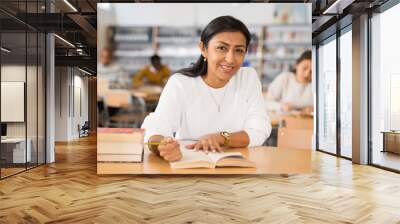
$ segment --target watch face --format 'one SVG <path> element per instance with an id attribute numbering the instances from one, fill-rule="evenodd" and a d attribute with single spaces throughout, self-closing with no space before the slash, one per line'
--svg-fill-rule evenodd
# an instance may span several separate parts
<path id="1" fill-rule="evenodd" d="M 226 146 L 227 143 L 229 138 L 229 133 L 225 132 L 220 132 L 220 134 L 224 139 L 224 144 L 223 142 L 222 146 Z"/>

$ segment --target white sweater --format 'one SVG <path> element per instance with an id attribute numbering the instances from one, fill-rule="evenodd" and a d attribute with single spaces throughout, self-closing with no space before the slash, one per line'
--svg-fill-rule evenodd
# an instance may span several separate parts
<path id="1" fill-rule="evenodd" d="M 313 96 L 312 87 L 311 83 L 305 84 L 300 83 L 297 81 L 294 73 L 287 72 L 281 74 L 270 84 L 266 98 L 266 105 L 268 110 L 275 111 L 281 111 L 281 103 L 291 103 L 297 109 L 301 109 L 309 106 L 313 106 Z"/>
<path id="2" fill-rule="evenodd" d="M 255 70 L 251 68 L 240 68 L 227 84 L 222 88 L 215 89 L 208 86 L 201 77 L 192 78 L 181 74 L 174 74 L 168 81 L 162 93 L 156 109 L 154 113 L 150 113 L 145 119 L 142 126 L 145 130 L 145 142 L 153 135 L 172 136 L 176 132 L 175 139 L 199 139 L 201 136 L 222 131 L 233 132 L 244 131 L 249 135 L 250 141 L 249 146 L 257 146 L 262 144 L 269 135 L 271 130 L 270 120 L 265 109 L 265 104 L 262 94 L 261 83 Z M 220 108 L 220 112 L 218 112 L 218 104 Z"/>

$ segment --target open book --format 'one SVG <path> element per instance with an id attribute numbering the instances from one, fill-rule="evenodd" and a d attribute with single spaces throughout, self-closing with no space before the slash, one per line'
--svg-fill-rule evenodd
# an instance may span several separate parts
<path id="1" fill-rule="evenodd" d="M 197 168 L 204 168 L 227 167 L 255 167 L 255 165 L 252 161 L 246 160 L 240 152 L 223 152 L 225 153 L 210 152 L 207 154 L 202 151 L 196 151 L 185 148 L 185 145 L 181 144 L 182 159 L 178 161 L 170 163 L 171 168 L 174 169 Z"/>

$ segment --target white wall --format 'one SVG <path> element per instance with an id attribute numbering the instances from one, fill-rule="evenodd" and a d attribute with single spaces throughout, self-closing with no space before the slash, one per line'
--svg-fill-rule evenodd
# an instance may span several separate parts
<path id="1" fill-rule="evenodd" d="M 106 38 L 106 31 L 108 26 L 115 24 L 115 16 L 114 9 L 112 8 L 110 3 L 98 3 L 97 18 L 98 22 L 97 25 L 97 46 L 98 52 L 105 47 L 107 43 Z"/>
<path id="2" fill-rule="evenodd" d="M 88 78 L 83 76 L 83 73 L 76 69 L 69 67 L 56 67 L 55 98 L 55 114 L 56 126 L 55 141 L 68 141 L 79 138 L 78 124 L 83 125 L 88 119 Z M 80 113 L 80 105 L 82 108 L 82 113 Z"/>
<path id="3" fill-rule="evenodd" d="M 275 11 L 279 14 L 284 13 L 289 13 L 295 17 L 297 23 L 301 23 L 301 19 L 305 23 L 311 23 L 311 3 L 288 4 L 244 3 L 215 3 L 211 4 L 197 3 L 190 4 L 172 3 L 159 4 L 157 3 L 138 3 L 134 4 L 126 3 L 115 3 L 106 8 L 110 11 L 114 10 L 116 15 L 114 22 L 119 25 L 125 26 L 150 26 L 155 25 L 164 26 L 203 26 L 207 24 L 214 18 L 223 15 L 231 15 L 239 19 L 247 25 L 263 25 L 275 23 L 273 16 Z M 102 24 L 101 15 L 98 24 Z M 98 8 L 102 8 L 101 3 Z"/>
<path id="4" fill-rule="evenodd" d="M 77 130 L 78 123 L 81 127 L 83 125 L 85 121 L 88 121 L 88 104 L 89 106 L 88 99 L 88 77 L 86 76 L 81 76 L 82 73 L 78 73 L 78 75 L 76 74 L 77 70 L 75 70 L 74 81 L 74 93 L 73 91 L 74 106 L 72 116 L 72 127 L 71 134 L 73 138 L 77 138 L 79 137 L 78 128 Z"/>

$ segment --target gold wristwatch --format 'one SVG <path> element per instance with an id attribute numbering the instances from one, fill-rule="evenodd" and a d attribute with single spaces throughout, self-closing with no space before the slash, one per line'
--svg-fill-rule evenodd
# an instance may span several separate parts
<path id="1" fill-rule="evenodd" d="M 227 131 L 223 131 L 221 132 L 220 133 L 220 134 L 225 140 L 223 144 L 221 145 L 223 146 L 227 146 L 229 142 L 230 138 L 230 133 L 226 132 Z"/>

